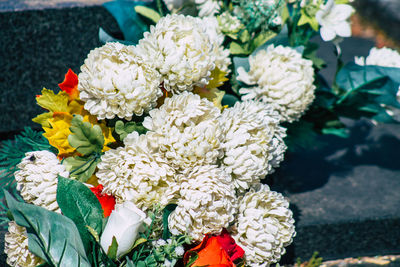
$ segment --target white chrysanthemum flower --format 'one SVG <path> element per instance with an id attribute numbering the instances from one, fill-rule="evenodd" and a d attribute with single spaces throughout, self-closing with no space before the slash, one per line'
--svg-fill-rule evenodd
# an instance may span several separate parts
<path id="1" fill-rule="evenodd" d="M 98 119 L 112 119 L 116 116 L 125 119 L 130 120 L 134 114 L 140 116 L 145 112 L 156 106 L 158 97 L 162 96 L 162 92 L 160 88 L 161 78 L 160 74 L 149 65 L 137 52 L 134 46 L 127 46 L 116 42 L 112 42 L 91 51 L 82 67 L 79 76 L 78 90 L 80 91 L 80 98 L 86 102 L 84 107 L 93 115 L 96 115 Z"/>
<path id="2" fill-rule="evenodd" d="M 179 190 L 179 186 L 175 184 L 174 179 L 175 172 L 173 168 L 169 166 L 167 161 L 154 149 L 148 144 L 148 135 L 140 135 L 136 132 L 133 132 L 124 139 L 125 146 L 106 151 L 101 158 L 101 162 L 97 166 L 98 170 L 96 173 L 99 183 L 104 186 L 104 192 L 113 195 L 119 204 L 127 201 L 131 201 L 141 209 L 145 210 L 152 207 L 153 204 L 161 203 L 165 206 L 174 196 L 174 191 Z"/>
<path id="3" fill-rule="evenodd" d="M 400 68 L 400 53 L 395 50 L 386 47 L 380 48 L 373 47 L 369 52 L 369 54 L 366 58 L 362 57 L 355 57 L 355 63 L 359 65 L 375 65 L 385 67 L 395 67 Z"/>
<path id="4" fill-rule="evenodd" d="M 281 194 L 270 190 L 268 186 L 259 184 L 255 190 L 251 189 L 243 198 L 239 203 L 239 211 L 237 216 L 236 229 L 237 233 L 233 236 L 239 246 L 244 249 L 246 257 L 246 262 L 252 266 L 268 266 L 272 263 L 278 262 L 280 258 L 285 252 L 285 247 L 291 243 L 295 234 L 294 221 L 292 212 L 289 208 L 289 203 Z"/>
<path id="5" fill-rule="evenodd" d="M 249 57 L 250 70 L 247 73 L 242 67 L 238 68 L 238 75 L 237 79 L 249 85 L 255 85 L 255 87 L 249 88 L 243 88 L 238 92 L 245 94 L 242 98 L 243 100 L 256 99 L 260 99 L 264 102 L 272 104 L 278 111 L 282 117 L 283 121 L 291 122 L 298 120 L 312 102 L 314 98 L 314 72 L 311 60 L 304 59 L 301 54 L 294 49 L 289 47 L 269 45 L 266 50 L 261 50 L 253 56 Z"/>
<path id="6" fill-rule="evenodd" d="M 198 241 L 202 240 L 205 234 L 210 233 L 212 234 L 219 233 L 231 223 L 234 219 L 234 214 L 236 213 L 237 201 L 234 189 L 231 183 L 231 177 L 221 169 L 214 165 L 206 165 L 193 168 L 190 172 L 185 173 L 180 179 L 181 183 L 180 197 L 177 202 L 177 207 L 170 215 L 168 219 L 169 228 L 173 231 L 181 233 L 186 233 L 191 237 Z"/>
<path id="7" fill-rule="evenodd" d="M 43 151 L 39 151 L 27 152 L 21 162 L 16 166 L 19 170 L 14 173 L 15 179 L 17 182 L 17 190 L 19 190 L 22 197 L 26 202 L 60 213 L 61 211 L 56 200 L 57 191 L 58 175 L 68 178 L 69 174 L 64 165 L 61 164 L 54 153 L 45 150 Z"/>
<path id="8" fill-rule="evenodd" d="M 176 169 L 184 170 L 197 165 L 215 164 L 218 158 L 222 156 L 220 144 L 223 137 L 219 121 L 220 110 L 211 102 L 206 99 L 192 93 L 184 92 L 184 93 L 167 98 L 162 106 L 149 112 L 149 116 L 144 119 L 143 126 L 152 132 L 148 132 L 150 143 L 158 145 L 160 150 L 172 165 Z"/>
<path id="9" fill-rule="evenodd" d="M 258 183 L 268 174 L 273 173 L 273 168 L 278 167 L 279 163 L 283 160 L 286 147 L 283 139 L 286 135 L 286 131 L 284 127 L 279 126 L 280 119 L 280 115 L 267 104 L 257 101 L 247 101 L 243 102 L 237 102 L 233 107 L 224 110 L 220 119 L 225 139 L 222 146 L 224 150 L 224 157 L 221 163 L 221 167 L 228 173 L 232 175 L 234 186 L 241 194 L 254 184 Z"/>
<path id="10" fill-rule="evenodd" d="M 316 18 L 321 27 L 320 32 L 321 38 L 325 41 L 331 41 L 339 37 L 351 37 L 351 28 L 349 20 L 354 10 L 352 6 L 345 4 L 335 4 L 335 0 L 329 0 L 321 9 L 316 12 Z"/>
<path id="11" fill-rule="evenodd" d="M 4 240 L 4 251 L 7 255 L 7 264 L 13 267 L 35 267 L 45 262 L 40 258 L 31 253 L 28 248 L 28 238 L 26 228 L 21 226 L 17 225 L 15 221 L 10 221 L 9 224 L 8 231 L 5 235 Z"/>
<path id="12" fill-rule="evenodd" d="M 219 12 L 221 8 L 221 1 L 215 0 L 195 0 L 195 2 L 198 7 L 199 12 L 198 15 L 199 17 L 203 17 L 212 16 Z"/>
<path id="13" fill-rule="evenodd" d="M 168 15 L 165 17 L 161 18 L 156 25 L 150 27 L 150 32 L 144 33 L 144 38 L 140 40 L 137 47 L 142 55 L 146 57 L 161 74 L 164 88 L 175 93 L 192 90 L 194 85 L 202 87 L 206 85 L 210 79 L 211 72 L 215 67 L 215 56 L 213 52 L 214 47 L 206 33 L 200 19 L 189 16 L 179 15 Z"/>
<path id="14" fill-rule="evenodd" d="M 229 65 L 231 64 L 231 60 L 229 56 L 230 54 L 229 49 L 225 49 L 223 45 L 224 40 L 225 36 L 221 32 L 217 18 L 213 16 L 208 17 L 204 17 L 201 21 L 202 25 L 204 25 L 206 33 L 210 39 L 210 41 L 213 45 L 213 52 L 215 56 L 215 64 L 218 69 L 226 73 L 230 73 Z"/>

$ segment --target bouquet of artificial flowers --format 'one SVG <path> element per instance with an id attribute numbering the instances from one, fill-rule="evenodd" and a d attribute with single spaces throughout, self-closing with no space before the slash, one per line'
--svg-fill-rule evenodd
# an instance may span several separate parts
<path id="1" fill-rule="evenodd" d="M 329 1 L 229 1 L 151 1 L 147 2 L 119 1 L 107 3 L 106 8 L 114 14 L 126 39 L 118 41 L 101 29 L 100 38 L 108 42 L 89 53 L 78 75 L 70 69 L 61 84 L 59 93 L 44 88 L 35 101 L 46 111 L 33 119 L 43 127 L 43 136 L 27 128 L 14 142 L 6 142 L 1 149 L 0 162 L 5 169 L 2 180 L 15 195 L 5 192 L 9 220 L 5 243 L 8 264 L 16 266 L 266 266 L 278 262 L 295 235 L 294 221 L 287 199 L 261 182 L 283 161 L 286 148 L 303 142 L 309 132 L 346 136 L 346 127 L 339 121 L 342 116 L 357 118 L 365 116 L 377 121 L 397 121 L 399 104 L 396 97 L 400 82 L 399 68 L 375 61 L 384 58 L 374 53 L 399 55 L 393 50 L 373 50 L 368 58 L 357 58 L 357 64 L 339 65 L 335 83 L 331 88 L 318 73 L 325 63 L 315 55 L 317 47 L 308 40 L 319 31 L 324 40 L 333 42 L 340 63 L 340 39 L 351 35 L 348 19 L 353 11 L 350 5 Z"/>

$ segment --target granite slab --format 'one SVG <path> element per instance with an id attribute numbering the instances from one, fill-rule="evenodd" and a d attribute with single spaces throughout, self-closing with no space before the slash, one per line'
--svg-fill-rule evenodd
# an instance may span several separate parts
<path id="1" fill-rule="evenodd" d="M 314 251 L 319 251 L 321 256 L 327 259 L 393 253 L 400 253 L 400 160 L 398 156 L 400 149 L 400 127 L 396 125 L 381 125 L 374 127 L 367 119 L 356 122 L 346 121 L 352 128 L 350 139 L 342 139 L 330 136 L 319 137 L 316 141 L 326 143 L 323 147 L 312 146 L 306 151 L 299 151 L 286 154 L 286 159 L 276 173 L 266 180 L 273 189 L 283 193 L 290 199 L 297 223 L 297 235 L 282 262 L 292 262 L 298 257 L 308 259 Z M 44 87 L 55 89 L 69 67 L 78 73 L 83 61 L 90 50 L 101 45 L 97 37 L 99 25 L 109 32 L 118 34 L 117 24 L 108 12 L 100 6 L 102 1 L 49 1 L 24 1 L 2 0 L 0 4 L 0 93 L 0 138 L 9 139 L 26 125 L 35 126 L 30 120 L 42 110 L 33 104 L 35 95 Z M 366 56 L 374 41 L 357 38 L 348 38 L 341 44 L 344 62 L 352 60 L 354 56 Z M 318 53 L 325 59 L 329 67 L 321 72 L 329 82 L 332 82 L 336 60 L 333 53 L 334 47 L 316 38 L 321 47 Z M 5 254 L 0 256 L 0 266 L 5 266 Z M 3 243 L 0 238 L 0 253 L 3 253 Z M 26 5 L 36 2 L 36 7 Z"/>

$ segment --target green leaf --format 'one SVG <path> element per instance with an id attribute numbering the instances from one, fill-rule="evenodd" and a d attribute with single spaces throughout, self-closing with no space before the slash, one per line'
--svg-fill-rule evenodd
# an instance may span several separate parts
<path id="1" fill-rule="evenodd" d="M 72 220 L 76 225 L 86 249 L 88 249 L 92 236 L 86 227 L 88 226 L 95 230 L 99 236 L 101 234 L 102 228 L 103 210 L 95 194 L 85 185 L 78 181 L 65 178 L 58 176 L 57 195 L 57 202 L 63 214 Z"/>
<path id="2" fill-rule="evenodd" d="M 342 91 L 340 98 L 336 101 L 336 105 L 335 109 L 339 115 L 345 116 L 356 119 L 362 116 L 371 117 L 375 117 L 388 123 L 390 117 L 382 106 L 390 106 L 396 108 L 400 108 L 400 104 L 397 99 L 397 94 L 400 83 L 400 69 L 376 66 L 360 66 L 353 63 L 349 63 L 340 70 L 336 78 L 336 82 Z"/>
<path id="3" fill-rule="evenodd" d="M 135 6 L 134 10 L 139 14 L 149 19 L 155 23 L 157 23 L 160 19 L 161 17 L 159 13 L 158 13 L 154 10 L 145 6 Z"/>
<path id="4" fill-rule="evenodd" d="M 163 221 L 162 219 L 163 225 L 163 233 L 162 237 L 165 241 L 166 240 L 171 236 L 171 234 L 168 227 L 168 216 L 176 209 L 177 205 L 178 204 L 169 204 L 164 208 L 163 213 Z"/>
<path id="5" fill-rule="evenodd" d="M 135 10 L 135 6 L 146 6 L 150 5 L 150 3 L 142 1 L 135 2 L 131 1 L 113 1 L 104 3 L 103 5 L 113 16 L 116 20 L 118 24 L 120 29 L 123 34 L 126 41 L 130 41 L 134 44 L 137 44 L 139 40 L 143 38 L 143 33 L 149 30 L 149 28 L 145 21 Z"/>
<path id="6" fill-rule="evenodd" d="M 349 136 L 349 134 L 348 129 L 342 128 L 326 128 L 322 129 L 322 131 L 323 134 L 328 134 L 335 135 L 342 138 L 348 138 Z"/>
<path id="7" fill-rule="evenodd" d="M 198 253 L 194 251 L 190 251 L 189 254 L 189 259 L 186 265 L 185 266 L 185 267 L 189 267 L 193 265 L 195 261 L 199 258 Z"/>
<path id="8" fill-rule="evenodd" d="M 229 47 L 230 53 L 233 55 L 247 55 L 251 52 L 244 46 L 246 45 L 240 45 L 240 44 L 236 42 L 232 42 Z"/>
<path id="9" fill-rule="evenodd" d="M 139 123 L 133 122 L 128 122 L 124 124 L 124 122 L 119 120 L 118 120 L 115 125 L 115 132 L 120 136 L 120 140 L 123 141 L 126 137 L 129 134 L 135 131 L 139 133 L 140 134 L 145 134 L 147 131 L 147 129 Z"/>
<path id="10" fill-rule="evenodd" d="M 64 158 L 63 164 L 70 173 L 70 176 L 81 182 L 85 182 L 90 179 L 94 172 L 95 172 L 97 164 L 101 161 L 100 157 L 95 155 L 91 155 L 93 156 L 85 157 L 69 157 L 65 159 Z"/>
<path id="11" fill-rule="evenodd" d="M 253 39 L 252 46 L 256 49 L 262 45 L 269 40 L 277 35 L 276 33 L 272 31 L 267 31 L 269 32 L 264 32 L 260 34 L 255 38 Z"/>
<path id="12" fill-rule="evenodd" d="M 115 260 L 117 259 L 117 257 L 118 243 L 115 236 L 113 236 L 111 245 L 109 247 L 107 251 L 107 254 L 110 259 Z"/>
<path id="13" fill-rule="evenodd" d="M 138 238 L 133 245 L 131 249 L 131 250 L 144 243 L 147 242 L 147 239 L 140 237 L 142 238 Z"/>
<path id="14" fill-rule="evenodd" d="M 63 266 L 67 267 L 74 266 L 90 267 L 91 266 L 86 255 L 78 230 L 72 220 L 62 215 L 55 212 L 49 211 L 44 208 L 16 201 L 8 192 L 5 192 L 6 200 L 8 206 L 17 224 L 26 228 L 28 235 L 28 242 L 29 250 L 36 255 L 40 256 L 50 264 L 54 266 Z"/>
<path id="15" fill-rule="evenodd" d="M 227 106 L 232 107 L 234 106 L 236 102 L 240 101 L 239 98 L 233 95 L 229 94 L 225 94 L 223 98 L 221 104 L 223 105 L 221 106 L 229 105 Z"/>
<path id="16" fill-rule="evenodd" d="M 83 122 L 83 117 L 79 115 L 75 115 L 71 122 L 70 131 L 73 133 L 68 136 L 68 140 L 71 146 L 77 149 L 78 152 L 84 155 L 89 155 L 93 153 L 101 153 L 104 143 L 104 137 L 101 129 L 99 125 L 95 125 L 92 127 L 91 123 L 87 122 Z"/>

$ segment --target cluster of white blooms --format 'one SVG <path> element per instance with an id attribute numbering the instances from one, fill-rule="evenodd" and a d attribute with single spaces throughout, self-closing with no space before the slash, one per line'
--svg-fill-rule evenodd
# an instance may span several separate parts
<path id="1" fill-rule="evenodd" d="M 216 17 L 211 16 L 209 17 L 202 18 L 202 22 L 205 28 L 205 31 L 209 38 L 213 46 L 213 52 L 215 56 L 215 64 L 218 69 L 224 72 L 228 73 L 230 72 L 229 65 L 231 64 L 231 60 L 229 56 L 230 54 L 229 49 L 225 49 L 223 46 L 224 36 L 221 31 L 218 21 Z"/>
<path id="2" fill-rule="evenodd" d="M 236 17 L 232 15 L 228 12 L 227 11 L 218 16 L 218 18 L 219 26 L 222 32 L 227 33 L 236 33 L 240 31 L 244 26 L 237 17 Z"/>
<path id="3" fill-rule="evenodd" d="M 28 248 L 28 239 L 27 232 L 25 227 L 18 226 L 14 221 L 9 221 L 8 233 L 6 233 L 4 238 L 5 244 L 4 252 L 7 254 L 7 264 L 13 267 L 35 267 L 45 262 L 40 258 L 31 253 Z"/>
<path id="4" fill-rule="evenodd" d="M 215 164 L 218 158 L 222 157 L 220 146 L 222 139 L 222 133 L 218 118 L 220 115 L 220 110 L 214 106 L 212 102 L 202 98 L 198 95 L 189 92 L 185 92 L 179 95 L 174 95 L 170 98 L 166 99 L 164 104 L 160 108 L 151 110 L 148 117 L 144 119 L 143 126 L 150 130 L 149 139 L 151 143 L 159 146 L 159 149 L 169 161 L 175 169 L 184 170 L 197 165 Z"/>
<path id="5" fill-rule="evenodd" d="M 92 115 L 96 115 L 98 119 L 112 119 L 116 116 L 130 120 L 134 114 L 139 116 L 152 108 L 157 104 L 157 100 L 162 94 L 160 87 L 161 77 L 159 73 L 148 64 L 137 52 L 134 46 L 128 46 L 118 43 L 112 42 L 91 51 L 80 70 L 78 90 L 80 91 L 80 97 L 85 103 L 85 109 L 89 111 Z"/>
<path id="6" fill-rule="evenodd" d="M 214 15 L 220 11 L 221 7 L 221 1 L 215 0 L 195 0 L 195 2 L 197 6 L 199 11 L 198 14 L 199 17 L 203 17 L 210 16 Z"/>
<path id="7" fill-rule="evenodd" d="M 314 92 L 315 88 L 314 81 L 314 72 L 311 60 L 304 59 L 301 54 L 294 49 L 289 47 L 269 45 L 266 50 L 261 50 L 254 55 L 249 57 L 250 70 L 246 72 L 243 67 L 238 68 L 238 75 L 237 79 L 248 85 L 253 85 L 254 87 L 240 89 L 240 94 L 245 94 L 242 98 L 243 100 L 258 99 L 271 104 L 276 108 L 282 117 L 282 120 L 290 122 L 298 120 L 314 99 Z"/>
<path id="8" fill-rule="evenodd" d="M 395 50 L 386 47 L 380 48 L 373 47 L 369 52 L 369 54 L 366 58 L 362 57 L 355 57 L 355 63 L 359 65 L 374 65 L 386 67 L 395 67 L 400 68 L 400 53 Z"/>
<path id="9" fill-rule="evenodd" d="M 239 203 L 239 210 L 235 227 L 237 232 L 234 237 L 239 246 L 244 249 L 246 257 L 246 262 L 251 266 L 267 266 L 272 263 L 279 261 L 280 257 L 285 253 L 285 247 L 291 243 L 295 234 L 293 214 L 289 207 L 288 201 L 279 193 L 270 190 L 268 186 L 259 184 L 256 188 L 250 190 Z"/>
<path id="10" fill-rule="evenodd" d="M 213 52 L 213 45 L 205 31 L 204 26 L 201 19 L 182 15 L 168 15 L 160 19 L 158 23 L 150 28 L 150 32 L 144 33 L 144 38 L 140 40 L 137 47 L 148 62 L 152 63 L 153 67 L 161 73 L 163 85 L 166 90 L 176 93 L 184 91 L 191 91 L 195 85 L 201 87 L 207 85 L 212 71 L 215 67 L 215 56 Z"/>
<path id="11" fill-rule="evenodd" d="M 351 37 L 351 28 L 349 20 L 354 10 L 352 6 L 345 4 L 335 4 L 335 0 L 328 0 L 326 4 L 322 6 L 320 10 L 316 14 L 316 18 L 320 26 L 321 26 L 320 31 L 321 38 L 325 41 L 334 41 L 339 38 L 344 37 Z"/>
<path id="12" fill-rule="evenodd" d="M 234 219 L 234 215 L 236 212 L 237 201 L 234 189 L 231 183 L 231 177 L 220 168 L 214 165 L 206 165 L 193 168 L 190 172 L 181 175 L 180 179 L 181 187 L 176 209 L 171 214 L 168 219 L 168 224 L 171 232 L 180 233 L 186 233 L 191 237 L 198 241 L 202 240 L 206 233 L 214 233 L 219 234 L 223 228 L 227 228 Z"/>
<path id="13" fill-rule="evenodd" d="M 133 132 L 124 139 L 125 146 L 109 150 L 101 157 L 101 162 L 97 165 L 98 169 L 96 173 L 99 183 L 104 186 L 104 192 L 115 196 L 118 203 L 122 203 L 127 201 L 131 201 L 140 208 L 145 210 L 152 207 L 155 203 L 168 203 L 173 196 L 173 189 L 178 189 L 174 180 L 175 171 L 161 155 L 149 145 L 147 135 L 141 135 L 139 136 L 137 132 Z"/>
<path id="14" fill-rule="evenodd" d="M 247 101 L 243 102 L 237 102 L 234 107 L 230 108 L 224 110 L 220 119 L 225 139 L 222 145 L 224 152 L 224 156 L 221 166 L 226 172 L 232 175 L 234 186 L 240 192 L 244 192 L 252 185 L 257 183 L 268 174 L 283 160 L 283 157 L 286 147 L 282 139 L 286 136 L 285 129 L 279 125 L 280 119 L 280 115 L 267 104 L 257 101 Z"/>
<path id="15" fill-rule="evenodd" d="M 17 182 L 17 190 L 19 190 L 22 197 L 25 201 L 52 211 L 61 212 L 56 200 L 58 176 L 59 175 L 63 177 L 69 177 L 69 173 L 59 161 L 54 153 L 45 150 L 43 151 L 39 151 L 27 152 L 21 162 L 16 166 L 19 170 L 14 173 L 15 179 Z"/>

